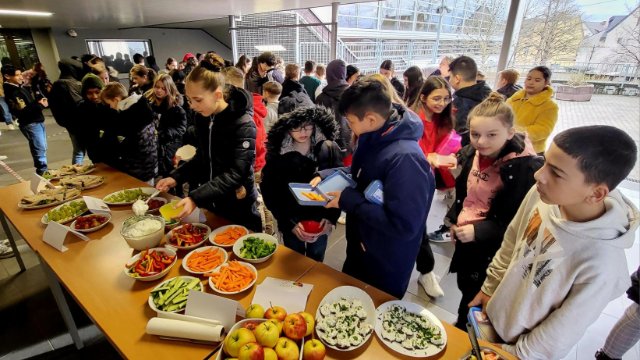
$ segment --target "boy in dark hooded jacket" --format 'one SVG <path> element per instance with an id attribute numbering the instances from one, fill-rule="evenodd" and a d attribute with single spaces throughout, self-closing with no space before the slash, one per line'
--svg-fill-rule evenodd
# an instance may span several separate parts
<path id="1" fill-rule="evenodd" d="M 402 298 L 406 291 L 426 225 L 424 221 L 427 217 L 435 189 L 435 179 L 417 140 L 422 136 L 423 126 L 419 116 L 402 106 L 393 106 L 384 84 L 371 78 L 355 82 L 342 94 L 339 105 L 339 113 L 345 115 L 351 129 L 358 139 L 350 171 L 356 184 L 356 188 L 346 188 L 343 192 L 330 193 L 334 198 L 326 207 L 339 208 L 347 213 L 346 231 L 347 245 L 347 255 L 342 271 L 372 285 L 398 298 Z M 375 180 L 381 181 L 384 195 L 383 204 L 379 205 L 366 199 L 364 193 L 367 187 Z M 330 174 L 329 170 L 321 173 L 322 178 Z M 311 185 L 317 184 L 320 179 L 315 177 Z"/>

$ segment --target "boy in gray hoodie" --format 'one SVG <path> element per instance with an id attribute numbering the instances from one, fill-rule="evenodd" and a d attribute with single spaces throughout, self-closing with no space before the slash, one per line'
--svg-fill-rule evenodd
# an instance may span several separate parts
<path id="1" fill-rule="evenodd" d="M 585 331 L 600 315 L 607 304 L 622 294 L 630 285 L 624 249 L 632 246 L 636 229 L 640 220 L 638 209 L 615 188 L 628 174 L 636 162 L 637 148 L 633 140 L 621 130 L 608 126 L 590 126 L 569 129 L 557 135 L 546 156 L 545 165 L 535 174 L 536 184 L 528 193 L 508 228 L 501 246 L 487 270 L 487 277 L 480 291 L 469 306 L 482 305 L 498 334 L 506 343 L 501 347 L 523 359 L 556 359 L 564 357 L 583 335 Z"/>

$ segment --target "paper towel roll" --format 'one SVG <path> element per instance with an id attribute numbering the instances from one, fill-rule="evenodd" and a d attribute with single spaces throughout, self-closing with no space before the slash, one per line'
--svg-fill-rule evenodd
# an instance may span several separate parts
<path id="1" fill-rule="evenodd" d="M 208 325 L 204 324 L 178 320 L 158 318 L 157 317 L 149 320 L 146 327 L 146 333 L 152 335 L 156 335 L 168 337 L 182 338 L 203 341 L 219 342 L 223 339 L 224 331 L 224 327 L 221 325 Z"/>

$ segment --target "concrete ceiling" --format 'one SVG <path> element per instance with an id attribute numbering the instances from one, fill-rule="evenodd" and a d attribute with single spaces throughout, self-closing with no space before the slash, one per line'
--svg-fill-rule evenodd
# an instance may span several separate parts
<path id="1" fill-rule="evenodd" d="M 266 12 L 304 8 L 327 6 L 336 1 L 343 4 L 366 1 L 359 0 L 205 0 L 67 0 L 1 0 L 0 9 L 43 11 L 55 13 L 49 17 L 18 16 L 0 15 L 0 25 L 4 28 L 74 28 L 78 29 L 89 28 L 123 28 L 149 26 L 173 23 L 184 23 L 184 27 L 198 27 L 200 20 L 223 18 L 229 15 L 243 15 Z"/>

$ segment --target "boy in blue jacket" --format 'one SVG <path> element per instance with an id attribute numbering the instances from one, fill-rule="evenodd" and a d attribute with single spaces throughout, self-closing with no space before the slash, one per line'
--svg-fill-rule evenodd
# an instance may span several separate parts
<path id="1" fill-rule="evenodd" d="M 337 111 L 345 116 L 351 129 L 358 140 L 350 171 L 357 186 L 343 191 L 328 194 L 335 197 L 326 205 L 346 211 L 347 217 L 346 234 L 347 244 L 347 255 L 342 271 L 399 298 L 404 296 L 425 229 L 425 221 L 433 198 L 435 182 L 430 168 L 417 142 L 423 131 L 423 125 L 418 116 L 404 107 L 393 105 L 385 84 L 369 78 L 355 83 L 342 94 Z M 383 183 L 384 202 L 381 206 L 365 199 L 364 191 L 375 179 Z M 331 170 L 320 174 L 326 176 Z"/>

